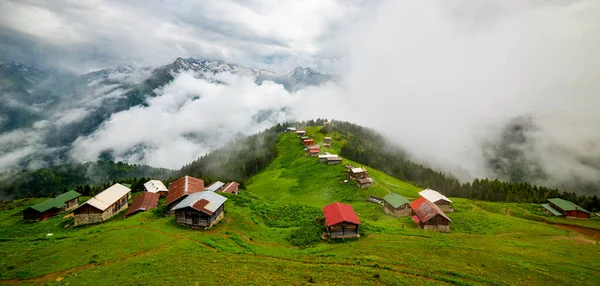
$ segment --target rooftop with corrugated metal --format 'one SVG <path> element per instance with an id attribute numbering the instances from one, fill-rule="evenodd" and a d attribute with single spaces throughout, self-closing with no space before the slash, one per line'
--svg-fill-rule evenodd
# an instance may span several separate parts
<path id="1" fill-rule="evenodd" d="M 173 211 L 189 207 L 208 214 L 210 215 L 216 211 L 227 199 L 227 198 L 214 192 L 204 191 L 192 194 L 191 194 L 184 199 L 179 203 L 172 209 Z M 196 204 L 202 200 L 207 201 L 207 204 Z"/>
<path id="2" fill-rule="evenodd" d="M 223 182 L 217 181 L 215 182 L 214 182 L 207 187 L 206 188 L 205 190 L 207 191 L 211 191 L 213 192 L 217 190 L 225 185 Z"/>
<path id="3" fill-rule="evenodd" d="M 160 181 L 158 180 L 151 180 L 143 184 L 145 188 L 148 192 L 154 193 L 162 191 L 168 191 L 167 187 Z"/>
<path id="4" fill-rule="evenodd" d="M 151 209 L 156 208 L 160 195 L 157 193 L 149 192 L 145 192 L 135 197 L 126 215 L 127 216 L 139 211 L 145 211 Z"/>
<path id="5" fill-rule="evenodd" d="M 407 199 L 402 196 L 395 193 L 391 193 L 382 198 L 384 199 L 383 200 L 390 204 L 392 207 L 397 208 L 405 204 L 409 204 L 410 203 Z"/>
<path id="6" fill-rule="evenodd" d="M 51 199 L 49 199 L 37 204 L 30 207 L 31 208 L 39 212 L 44 212 L 49 210 L 53 208 L 55 208 L 59 209 L 65 206 L 65 203 L 82 195 L 77 192 L 73 190 L 72 190 Z"/>
<path id="7" fill-rule="evenodd" d="M 563 214 L 557 210 L 553 208 L 550 204 L 546 203 L 547 204 L 542 204 L 540 205 L 551 213 L 556 216 L 562 216 Z"/>
<path id="8" fill-rule="evenodd" d="M 435 203 L 436 202 L 440 200 L 446 201 L 449 202 L 453 202 L 445 196 L 434 190 L 430 189 L 426 189 L 418 193 L 420 196 L 424 197 L 431 202 Z"/>
<path id="9" fill-rule="evenodd" d="M 102 211 L 106 210 L 109 207 L 116 202 L 121 198 L 131 191 L 131 190 L 123 185 L 117 183 L 102 192 L 91 198 L 83 204 L 88 204 Z"/>
<path id="10" fill-rule="evenodd" d="M 334 203 L 323 207 L 323 211 L 327 227 L 328 226 L 334 225 L 342 222 L 348 222 L 360 225 L 360 221 L 358 217 L 351 206 L 343 203 L 336 202 Z"/>
<path id="11" fill-rule="evenodd" d="M 414 212 L 421 222 L 426 222 L 437 215 L 439 215 L 450 221 L 452 220 L 436 205 L 423 197 L 421 197 L 411 203 L 410 202 L 410 206 Z"/>
<path id="12" fill-rule="evenodd" d="M 576 210 L 584 212 L 589 213 L 588 211 L 570 201 L 559 198 L 552 198 L 547 200 L 557 206 L 564 211 L 571 211 Z"/>
<path id="13" fill-rule="evenodd" d="M 204 180 L 189 176 L 185 176 L 173 182 L 169 185 L 166 203 L 169 204 L 183 196 L 199 192 L 204 191 Z"/>

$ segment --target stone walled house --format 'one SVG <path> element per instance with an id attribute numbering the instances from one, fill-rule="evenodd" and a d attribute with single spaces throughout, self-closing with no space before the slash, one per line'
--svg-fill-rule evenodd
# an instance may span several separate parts
<path id="1" fill-rule="evenodd" d="M 105 221 L 121 211 L 128 208 L 128 198 L 130 195 L 131 190 L 128 188 L 120 184 L 115 184 L 87 201 L 80 206 L 74 211 L 75 225 L 94 223 Z"/>
<path id="2" fill-rule="evenodd" d="M 391 193 L 383 197 L 384 205 L 384 212 L 391 215 L 398 217 L 402 217 L 411 215 L 412 211 L 411 206 L 410 208 L 410 203 L 407 199 L 400 195 L 393 193 Z"/>

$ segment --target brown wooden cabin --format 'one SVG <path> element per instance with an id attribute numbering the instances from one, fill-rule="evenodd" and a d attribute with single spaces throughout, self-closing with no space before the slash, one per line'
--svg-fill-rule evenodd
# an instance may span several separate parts
<path id="1" fill-rule="evenodd" d="M 305 136 L 306 132 L 305 130 L 297 130 L 296 133 L 298 137 L 300 137 Z"/>
<path id="2" fill-rule="evenodd" d="M 224 202 L 228 199 L 216 193 L 208 191 L 202 191 L 204 192 L 195 193 L 188 196 L 174 207 L 171 211 L 175 213 L 176 221 L 178 223 L 184 225 L 209 228 L 219 221 L 224 215 Z"/>
<path id="3" fill-rule="evenodd" d="M 384 208 L 384 212 L 397 217 L 401 217 L 408 216 L 412 214 L 412 210 L 410 206 L 410 202 L 402 196 L 394 193 L 391 193 L 383 197 Z"/>
<path id="4" fill-rule="evenodd" d="M 115 184 L 87 201 L 80 206 L 74 211 L 75 225 L 78 225 L 94 223 L 105 221 L 121 211 L 128 208 L 128 200 L 131 190 L 128 188 L 120 184 Z"/>
<path id="5" fill-rule="evenodd" d="M 306 147 L 310 146 L 314 144 L 314 140 L 312 139 L 306 139 L 302 141 L 305 147 Z"/>
<path id="6" fill-rule="evenodd" d="M 342 158 L 340 157 L 328 157 L 327 160 L 327 164 L 331 165 L 334 164 L 338 164 L 342 162 Z"/>
<path id="7" fill-rule="evenodd" d="M 412 210 L 413 217 L 412 218 L 415 223 L 422 229 L 434 230 L 442 232 L 450 232 L 450 218 L 436 205 L 423 197 L 420 198 L 411 203 L 410 206 Z"/>
<path id="8" fill-rule="evenodd" d="M 368 177 L 368 173 L 364 167 L 360 167 L 356 168 L 350 168 L 348 174 L 349 179 L 357 180 L 358 179 L 366 178 Z"/>
<path id="9" fill-rule="evenodd" d="M 327 144 L 331 143 L 332 140 L 331 137 L 325 137 L 323 141 L 325 143 L 329 143 Z"/>
<path id="10" fill-rule="evenodd" d="M 322 207 L 325 219 L 325 224 L 329 238 L 355 238 L 360 237 L 359 232 L 360 221 L 359 221 L 358 217 L 351 206 L 338 202 Z"/>
<path id="11" fill-rule="evenodd" d="M 360 188 L 366 188 L 373 185 L 373 179 L 369 177 L 365 178 L 361 178 L 356 180 L 356 185 Z"/>
<path id="12" fill-rule="evenodd" d="M 75 191 L 71 190 L 56 197 L 42 202 L 27 208 L 23 212 L 23 220 L 30 221 L 45 220 L 58 214 L 67 211 L 71 210 L 79 206 L 79 197 L 82 195 Z"/>

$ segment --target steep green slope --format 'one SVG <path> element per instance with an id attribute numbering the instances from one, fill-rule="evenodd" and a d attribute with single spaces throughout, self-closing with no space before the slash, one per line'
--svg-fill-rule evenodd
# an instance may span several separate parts
<path id="1" fill-rule="evenodd" d="M 415 228 L 410 218 L 395 218 L 384 214 L 380 206 L 363 200 L 372 195 L 381 196 L 393 191 L 414 199 L 420 189 L 367 167 L 377 182 L 375 186 L 362 190 L 351 184 L 343 184 L 344 166 L 318 164 L 317 159 L 305 156 L 301 143 L 293 134 L 280 134 L 277 145 L 278 155 L 266 169 L 246 182 L 248 190 L 239 195 L 230 195 L 225 207 L 226 217 L 210 230 L 189 229 L 175 224 L 172 217 L 162 217 L 149 211 L 126 219 L 121 216 L 101 224 L 75 228 L 63 228 L 70 220 L 57 217 L 38 223 L 23 223 L 18 212 L 37 201 L 14 201 L 0 205 L 0 284 L 140 284 L 302 284 L 314 282 L 322 284 L 363 284 L 436 285 L 443 284 L 466 285 L 480 284 L 559 285 L 588 285 L 600 280 L 599 239 L 576 232 L 526 218 L 540 216 L 535 204 L 496 203 L 452 198 L 457 212 L 449 214 L 452 220 L 451 233 L 438 233 Z M 360 216 L 362 227 L 360 239 L 337 242 L 327 242 L 319 240 L 322 205 L 338 201 L 351 204 Z M 334 141 L 331 153 L 337 153 L 344 138 L 332 133 Z M 308 132 L 318 143 L 324 135 L 311 127 Z M 598 226 L 599 220 L 580 222 L 586 226 Z M 296 247 L 297 242 L 306 242 L 308 247 Z"/>

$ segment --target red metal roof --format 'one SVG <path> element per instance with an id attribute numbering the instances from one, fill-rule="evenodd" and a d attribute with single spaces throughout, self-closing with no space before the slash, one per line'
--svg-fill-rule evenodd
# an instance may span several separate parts
<path id="1" fill-rule="evenodd" d="M 239 183 L 235 182 L 230 182 L 226 184 L 225 185 L 222 190 L 223 193 L 234 193 L 238 191 Z"/>
<path id="2" fill-rule="evenodd" d="M 443 217 L 449 221 L 451 221 L 449 217 L 436 205 L 432 203 L 423 197 L 420 198 L 412 202 L 410 206 L 418 218 L 422 222 L 426 222 L 437 215 L 439 215 Z"/>
<path id="3" fill-rule="evenodd" d="M 316 150 L 312 149 L 310 150 L 309 151 L 310 154 L 320 153 L 320 150 Z"/>
<path id="4" fill-rule="evenodd" d="M 325 218 L 326 224 L 329 228 L 329 226 L 337 224 L 341 222 L 348 222 L 360 225 L 360 222 L 357 216 L 352 207 L 352 206 L 337 202 L 323 207 L 323 211 Z"/>
<path id="5" fill-rule="evenodd" d="M 193 204 L 193 208 L 205 213 L 209 215 L 212 215 L 214 212 L 205 208 L 205 207 L 211 202 L 203 198 Z"/>
<path id="6" fill-rule="evenodd" d="M 156 207 L 160 196 L 159 193 L 145 192 L 135 197 L 132 203 L 127 212 L 126 217 L 139 211 L 145 211 Z"/>
<path id="7" fill-rule="evenodd" d="M 309 146 L 309 149 L 312 150 L 319 150 L 320 148 L 320 146 L 318 145 L 312 145 L 314 146 Z"/>
<path id="8" fill-rule="evenodd" d="M 166 203 L 169 204 L 174 201 L 183 196 L 199 192 L 204 191 L 204 180 L 200 179 L 189 176 L 185 176 L 173 182 L 169 185 Z"/>

